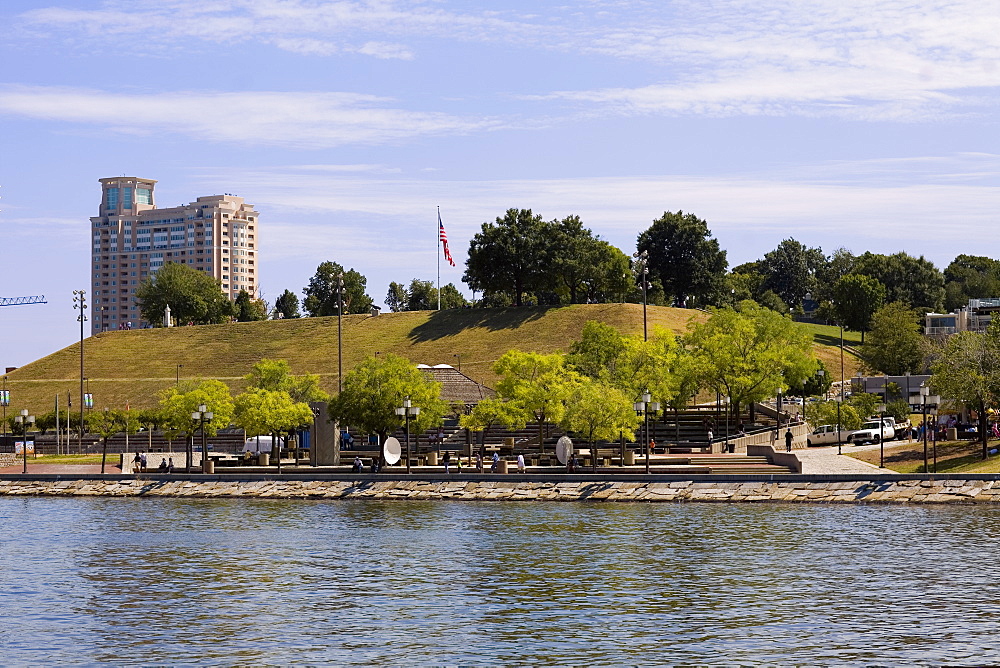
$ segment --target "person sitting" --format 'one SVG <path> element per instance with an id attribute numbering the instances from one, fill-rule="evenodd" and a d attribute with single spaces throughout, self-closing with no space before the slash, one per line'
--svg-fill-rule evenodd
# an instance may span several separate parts
<path id="1" fill-rule="evenodd" d="M 168 471 L 168 466 L 167 462 L 165 458 L 161 458 L 161 462 L 159 465 L 158 470 L 160 473 L 164 473 Z"/>
<path id="2" fill-rule="evenodd" d="M 354 473 L 361 473 L 363 469 L 363 463 L 360 457 L 356 455 L 353 465 L 352 469 Z"/>

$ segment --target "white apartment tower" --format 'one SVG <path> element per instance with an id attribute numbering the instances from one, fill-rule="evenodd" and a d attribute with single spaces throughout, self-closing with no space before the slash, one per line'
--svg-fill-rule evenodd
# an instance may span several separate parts
<path id="1" fill-rule="evenodd" d="M 133 327 L 143 326 L 135 296 L 138 286 L 167 262 L 183 263 L 219 279 L 223 292 L 233 300 L 243 289 L 256 298 L 259 285 L 256 262 L 258 213 L 240 197 L 225 195 L 199 197 L 195 202 L 171 208 L 159 209 L 155 207 L 154 190 L 155 180 L 132 177 L 101 178 L 102 198 L 99 215 L 92 218 L 92 332 L 117 329 L 131 323 Z"/>

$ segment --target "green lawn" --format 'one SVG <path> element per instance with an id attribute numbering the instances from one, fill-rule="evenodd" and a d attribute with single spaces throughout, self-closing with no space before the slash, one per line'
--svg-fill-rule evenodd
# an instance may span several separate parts
<path id="1" fill-rule="evenodd" d="M 1000 473 L 1000 455 L 994 455 L 983 461 L 981 454 L 981 443 L 964 441 L 943 441 L 937 443 L 937 473 Z M 887 468 L 900 473 L 925 473 L 923 441 L 901 445 L 887 445 L 885 449 L 885 462 Z M 879 462 L 879 451 L 875 449 L 860 452 L 848 453 L 851 457 L 874 464 Z M 930 472 L 934 472 L 933 463 L 933 444 L 928 442 L 928 461 L 930 465 Z M 998 447 L 995 441 L 990 447 Z"/>
<path id="2" fill-rule="evenodd" d="M 238 392 L 244 388 L 243 376 L 262 358 L 287 359 L 294 373 L 318 373 L 323 388 L 330 392 L 337 387 L 337 317 L 326 317 L 230 324 L 105 332 L 84 340 L 85 371 L 97 410 L 107 407 L 151 407 L 157 404 L 159 392 L 175 383 L 175 378 L 218 378 Z M 345 373 L 375 352 L 392 352 L 419 364 L 453 364 L 478 381 L 494 386 L 493 363 L 510 348 L 546 353 L 566 350 L 579 336 L 589 320 L 604 322 L 627 334 L 642 336 L 644 308 L 639 304 L 596 304 L 559 307 L 533 307 L 494 309 L 463 309 L 343 316 L 343 356 Z M 73 394 L 73 411 L 79 411 L 79 342 L 7 374 L 13 411 L 26 407 L 36 415 L 52 411 L 57 393 L 64 409 L 68 392 Z M 648 306 L 647 315 L 650 333 L 661 327 L 682 334 L 692 321 L 703 322 L 709 315 L 699 310 Z M 834 327 L 805 325 L 816 339 L 816 353 L 830 370 L 839 369 L 839 349 L 830 347 Z M 853 375 L 857 360 L 850 355 L 845 356 L 846 375 Z"/>

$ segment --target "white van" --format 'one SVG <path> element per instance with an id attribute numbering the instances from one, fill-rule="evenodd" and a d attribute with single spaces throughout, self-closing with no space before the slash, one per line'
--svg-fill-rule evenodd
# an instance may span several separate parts
<path id="1" fill-rule="evenodd" d="M 244 452 L 261 453 L 270 453 L 274 444 L 274 437 L 270 435 L 260 435 L 262 436 L 249 438 L 247 439 L 243 449 Z"/>

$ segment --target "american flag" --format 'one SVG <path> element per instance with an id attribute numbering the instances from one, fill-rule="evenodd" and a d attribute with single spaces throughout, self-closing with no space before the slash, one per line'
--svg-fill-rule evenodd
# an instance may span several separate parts
<path id="1" fill-rule="evenodd" d="M 439 238 L 443 248 L 444 256 L 451 266 L 456 266 L 449 249 L 447 235 L 440 216 L 440 212 L 438 210 L 439 234 Z"/>

